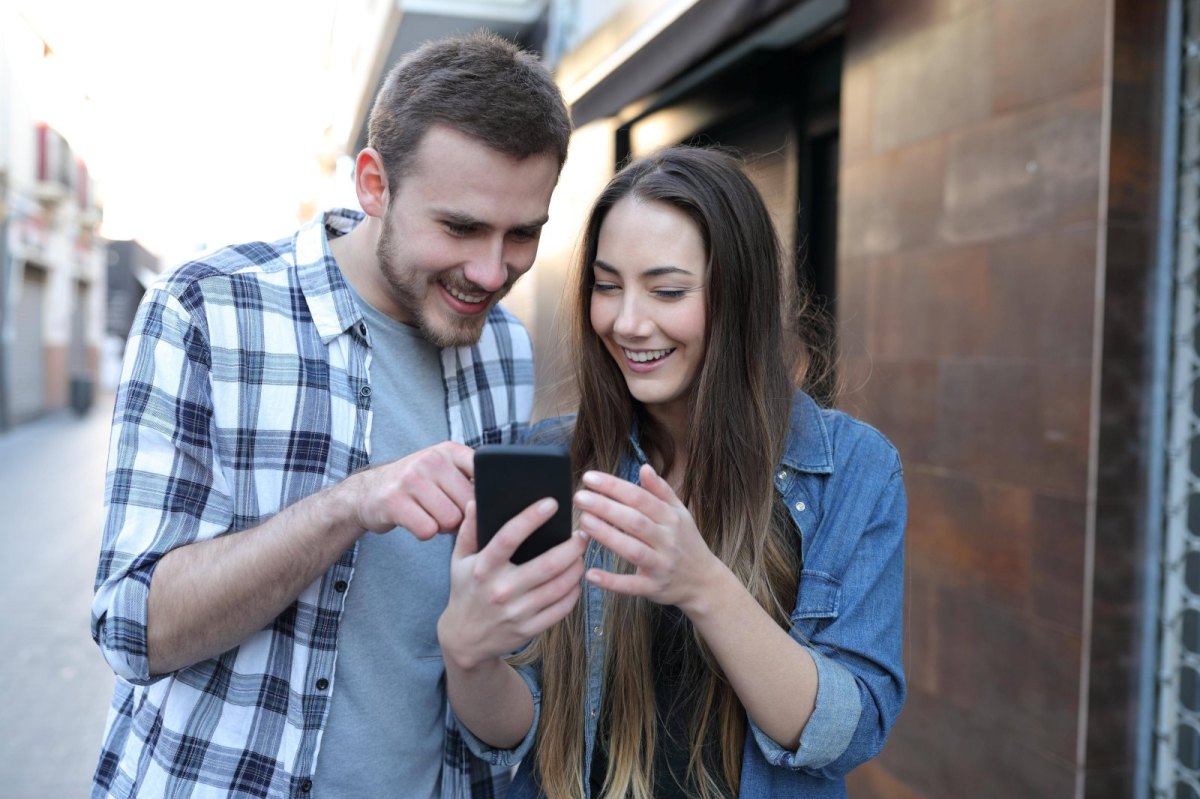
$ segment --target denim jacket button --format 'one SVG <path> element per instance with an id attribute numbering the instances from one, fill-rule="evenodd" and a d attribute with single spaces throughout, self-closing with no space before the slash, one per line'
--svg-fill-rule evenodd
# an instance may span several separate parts
<path id="1" fill-rule="evenodd" d="M 780 471 L 777 476 L 777 479 L 781 481 L 786 478 L 786 472 L 784 471 Z"/>
<path id="2" fill-rule="evenodd" d="M 795 507 L 797 511 L 804 511 L 806 508 L 805 502 L 796 502 Z"/>
<path id="3" fill-rule="evenodd" d="M 593 632 L 597 637 L 602 636 L 603 632 L 602 628 L 598 625 L 593 628 Z"/>

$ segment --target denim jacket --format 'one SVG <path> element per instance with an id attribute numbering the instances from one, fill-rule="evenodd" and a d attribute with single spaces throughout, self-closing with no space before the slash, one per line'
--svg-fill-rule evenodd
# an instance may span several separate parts
<path id="1" fill-rule="evenodd" d="M 739 797 L 801 796 L 822 799 L 846 796 L 844 775 L 880 752 L 905 700 L 905 683 L 901 664 L 903 560 L 906 502 L 897 450 L 877 431 L 841 412 L 822 408 L 802 392 L 794 397 L 788 446 L 774 476 L 778 493 L 785 500 L 801 542 L 803 566 L 790 629 L 791 636 L 809 651 L 817 667 L 818 685 L 815 708 L 793 751 L 770 739 L 750 718 L 742 765 Z M 603 591 L 585 582 L 583 598 L 588 641 L 587 724 L 585 735 L 584 783 L 586 787 L 600 715 L 604 654 Z M 528 735 L 512 750 L 493 750 L 463 729 L 464 736 L 477 755 L 500 766 L 520 763 L 510 797 L 539 797 L 531 751 L 540 713 L 539 675 L 536 668 L 521 671 L 534 696 L 535 717 Z M 530 431 L 535 440 L 568 439 L 571 420 L 548 420 Z M 622 463 L 618 476 L 635 482 L 643 457 L 634 435 L 633 448 L 637 456 Z M 588 566 L 603 565 L 608 554 L 593 541 L 585 557 Z"/>

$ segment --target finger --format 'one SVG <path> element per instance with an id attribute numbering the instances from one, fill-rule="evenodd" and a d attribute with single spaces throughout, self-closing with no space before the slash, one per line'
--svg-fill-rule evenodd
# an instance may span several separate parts
<path id="1" fill-rule="evenodd" d="M 452 561 L 457 561 L 474 554 L 478 551 L 477 540 L 477 517 L 475 504 L 472 500 L 467 505 L 465 517 L 457 535 L 452 554 Z"/>
<path id="2" fill-rule="evenodd" d="M 402 496 L 395 506 L 394 519 L 394 525 L 407 530 L 420 540 L 428 540 L 438 533 L 443 528 L 436 518 L 428 512 L 410 496 Z"/>
<path id="3" fill-rule="evenodd" d="M 448 494 L 446 487 L 434 482 L 424 481 L 421 483 L 412 485 L 409 491 L 409 499 L 435 520 L 438 531 L 452 531 L 457 529 L 463 521 L 466 504 L 473 498 L 469 491 L 461 503 Z"/>
<path id="4" fill-rule="evenodd" d="M 633 574 L 619 574 L 594 568 L 588 570 L 585 574 L 585 579 L 590 583 L 604 590 L 625 595 L 651 597 L 655 592 L 655 585 L 651 580 L 641 575 Z"/>
<path id="5" fill-rule="evenodd" d="M 513 595 L 531 594 L 555 579 L 566 571 L 578 565 L 580 573 L 576 579 L 582 576 L 582 559 L 587 546 L 587 535 L 577 530 L 568 540 L 556 545 L 546 552 L 526 563 L 519 565 L 513 573 L 511 591 Z"/>
<path id="6" fill-rule="evenodd" d="M 660 537 L 658 523 L 640 509 L 632 507 L 621 502 L 585 489 L 577 492 L 574 497 L 575 505 L 585 512 L 652 545 L 658 544 Z"/>
<path id="7" fill-rule="evenodd" d="M 471 472 L 463 473 L 461 457 L 457 450 L 449 450 L 420 464 L 426 479 L 444 493 L 460 513 L 465 509 L 467 503 L 474 498 L 474 486 Z M 472 452 L 464 447 L 468 452 Z"/>
<path id="8" fill-rule="evenodd" d="M 519 618 L 526 618 L 534 616 L 558 602 L 580 584 L 584 571 L 582 558 L 569 563 L 564 570 L 536 587 L 521 594 L 520 599 L 513 604 L 513 616 Z"/>
<path id="9" fill-rule="evenodd" d="M 641 486 L 659 500 L 670 506 L 681 506 L 682 503 L 668 482 L 657 473 L 648 463 L 640 468 L 639 475 Z"/>
<path id="10" fill-rule="evenodd" d="M 473 479 L 474 469 L 474 450 L 461 443 L 450 441 L 446 441 L 438 445 L 444 452 L 454 467 L 466 478 Z"/>
<path id="11" fill-rule="evenodd" d="M 572 590 L 556 602 L 535 615 L 526 623 L 525 628 L 529 638 L 534 637 L 560 621 L 568 615 L 578 600 L 582 592 L 581 585 L 577 582 Z"/>
<path id="12" fill-rule="evenodd" d="M 583 513 L 579 520 L 581 529 L 603 546 L 635 567 L 648 567 L 653 561 L 656 551 L 644 542 L 614 527 L 603 520 L 588 513 Z"/>
<path id="13" fill-rule="evenodd" d="M 559 505 L 553 498 L 544 498 L 527 507 L 502 526 L 480 553 L 481 560 L 486 568 L 493 569 L 509 561 L 516 550 L 534 531 L 551 518 Z"/>
<path id="14" fill-rule="evenodd" d="M 659 520 L 663 518 L 666 509 L 662 500 L 650 492 L 644 487 L 602 472 L 590 471 L 582 475 L 582 480 L 587 489 L 612 499 L 621 504 L 638 510 L 652 519 Z"/>

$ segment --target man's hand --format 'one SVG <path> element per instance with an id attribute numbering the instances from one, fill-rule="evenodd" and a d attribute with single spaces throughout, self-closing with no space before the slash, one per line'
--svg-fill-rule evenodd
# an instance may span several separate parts
<path id="1" fill-rule="evenodd" d="M 385 533 L 398 526 L 409 530 L 420 540 L 427 540 L 440 532 L 454 531 L 463 522 L 466 505 L 474 497 L 473 474 L 473 450 L 461 444 L 447 441 L 414 453 L 404 458 L 357 473 L 348 478 L 343 484 L 351 500 L 359 528 L 378 533 Z"/>

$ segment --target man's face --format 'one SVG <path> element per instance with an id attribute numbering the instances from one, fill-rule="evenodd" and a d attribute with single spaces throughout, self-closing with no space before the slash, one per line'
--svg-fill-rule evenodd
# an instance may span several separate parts
<path id="1" fill-rule="evenodd" d="M 408 171 L 393 188 L 377 248 L 377 258 L 394 307 L 381 309 L 405 323 L 418 326 L 429 341 L 439 347 L 470 345 L 478 340 L 488 311 L 533 264 L 558 172 L 557 158 L 549 152 L 517 161 L 452 128 L 438 125 L 430 128 L 421 140 Z"/>

